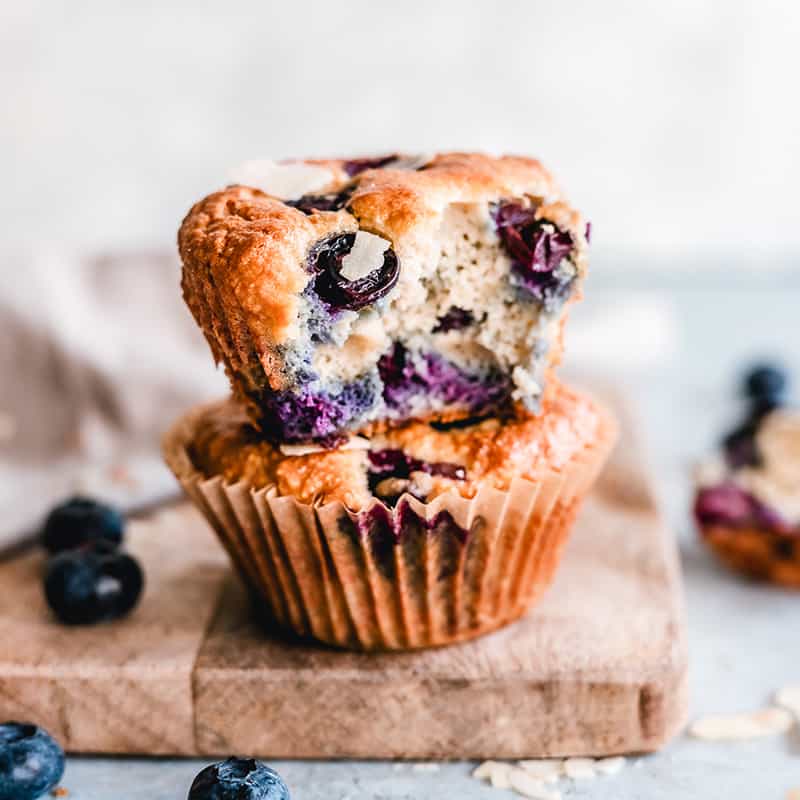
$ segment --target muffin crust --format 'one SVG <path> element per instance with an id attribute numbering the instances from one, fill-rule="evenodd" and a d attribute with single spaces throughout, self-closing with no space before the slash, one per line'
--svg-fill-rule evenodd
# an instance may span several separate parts
<path id="1" fill-rule="evenodd" d="M 425 423 L 415 422 L 371 436 L 367 446 L 372 451 L 395 449 L 423 462 L 444 462 L 465 467 L 466 480 L 457 480 L 437 475 L 421 475 L 428 501 L 450 490 L 471 498 L 482 485 L 506 491 L 515 475 L 533 480 L 547 472 L 562 469 L 579 451 L 597 441 L 603 421 L 595 402 L 563 385 L 554 383 L 545 400 L 545 413 L 535 416 L 518 406 L 514 418 L 501 421 L 493 417 L 465 427 L 442 430 Z M 338 500 L 356 512 L 374 500 L 368 484 L 368 450 L 357 442 L 351 449 L 325 450 L 321 448 L 302 455 L 285 455 L 280 448 L 267 441 L 252 427 L 242 406 L 231 399 L 212 407 L 197 424 L 190 453 L 194 466 L 208 477 L 221 476 L 226 483 L 246 482 L 256 489 L 274 485 L 279 495 L 291 495 L 302 503 L 323 503 Z"/>

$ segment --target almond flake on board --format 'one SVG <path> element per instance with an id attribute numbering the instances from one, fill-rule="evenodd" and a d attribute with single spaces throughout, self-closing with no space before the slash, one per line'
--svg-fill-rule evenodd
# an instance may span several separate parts
<path id="1" fill-rule="evenodd" d="M 519 761 L 518 766 L 535 778 L 546 783 L 556 782 L 560 778 L 563 773 L 563 760 L 559 759 L 529 759 Z"/>
<path id="2" fill-rule="evenodd" d="M 430 773 L 437 772 L 441 769 L 438 763 L 430 762 L 419 762 L 412 765 L 412 771 L 419 773 Z"/>
<path id="3" fill-rule="evenodd" d="M 595 760 L 591 758 L 568 758 L 563 765 L 563 769 L 566 776 L 575 780 L 591 779 L 596 777 L 595 767 Z"/>
<path id="4" fill-rule="evenodd" d="M 516 793 L 533 800 L 560 800 L 561 796 L 559 792 L 548 790 L 541 781 L 536 779 L 523 769 L 516 767 L 512 767 L 508 774 L 508 778 L 510 786 Z"/>
<path id="5" fill-rule="evenodd" d="M 472 776 L 477 779 L 486 779 L 495 788 L 506 789 L 511 788 L 508 778 L 511 767 L 508 763 L 489 760 L 482 763 L 473 771 Z"/>
<path id="6" fill-rule="evenodd" d="M 800 685 L 782 687 L 775 695 L 775 702 L 780 706 L 790 711 L 800 718 Z"/>
<path id="7" fill-rule="evenodd" d="M 594 768 L 603 775 L 613 775 L 619 773 L 626 763 L 626 759 L 621 756 L 616 757 L 611 757 L 597 760 L 594 765 Z"/>
<path id="8" fill-rule="evenodd" d="M 713 715 L 696 720 L 689 728 L 689 734 L 695 738 L 711 741 L 728 741 L 745 740 L 786 733 L 794 723 L 794 716 L 783 708 L 767 708 L 755 712 L 729 715 Z"/>

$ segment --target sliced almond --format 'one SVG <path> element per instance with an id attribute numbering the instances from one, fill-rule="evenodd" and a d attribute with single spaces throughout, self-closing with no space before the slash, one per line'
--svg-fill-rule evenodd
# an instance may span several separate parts
<path id="1" fill-rule="evenodd" d="M 696 720 L 689 728 L 690 735 L 696 738 L 712 741 L 724 741 L 747 740 L 785 733 L 794 725 L 794 718 L 787 710 L 779 708 L 767 708 L 756 712 L 730 715 L 713 715 Z"/>
<path id="2" fill-rule="evenodd" d="M 560 759 L 531 759 L 518 761 L 518 766 L 527 772 L 533 777 L 546 783 L 555 782 L 560 778 L 563 772 L 563 761 Z"/>
<path id="3" fill-rule="evenodd" d="M 546 789 L 542 782 L 538 780 L 522 769 L 517 767 L 512 767 L 507 775 L 511 787 L 516 793 L 533 800 L 560 800 L 560 793 Z"/>
<path id="4" fill-rule="evenodd" d="M 796 717 L 800 718 L 800 684 L 793 686 L 787 686 L 781 689 L 776 693 L 775 702 L 780 706 L 792 712 Z"/>
<path id="5" fill-rule="evenodd" d="M 280 449 L 281 453 L 287 456 L 301 456 L 323 452 L 330 452 L 352 450 L 367 450 L 370 446 L 370 442 L 366 438 L 358 436 L 352 436 L 344 443 L 333 450 L 314 444 L 281 444 Z"/>
<path id="6" fill-rule="evenodd" d="M 473 778 L 483 780 L 490 780 L 494 766 L 498 762 L 487 760 L 478 765 L 471 774 Z"/>
<path id="7" fill-rule="evenodd" d="M 591 758 L 569 758 L 564 762 L 563 767 L 564 772 L 567 777 L 577 780 L 590 779 L 596 777 L 595 766 L 595 760 Z"/>
<path id="8" fill-rule="evenodd" d="M 491 774 L 489 780 L 493 788 L 503 789 L 507 789 L 511 788 L 510 779 L 509 777 L 511 769 L 511 765 L 506 763 L 498 762 L 494 762 Z"/>
<path id="9" fill-rule="evenodd" d="M 613 775 L 618 773 L 625 765 L 626 761 L 625 757 L 613 757 L 597 760 L 594 765 L 597 772 L 606 775 Z"/>
<path id="10" fill-rule="evenodd" d="M 232 182 L 260 189 L 270 195 L 283 199 L 297 199 L 306 194 L 317 192 L 325 188 L 333 182 L 334 176 L 330 170 L 321 166 L 301 162 L 281 163 L 265 159 L 257 159 L 244 162 L 230 171 L 229 178 Z"/>
<path id="11" fill-rule="evenodd" d="M 432 762 L 421 762 L 419 763 L 415 763 L 412 767 L 412 771 L 419 773 L 427 773 L 438 772 L 440 769 L 440 765 L 436 763 Z"/>
<path id="12" fill-rule="evenodd" d="M 381 268 L 384 262 L 384 254 L 391 245 L 389 241 L 369 232 L 359 230 L 356 234 L 352 249 L 341 260 L 340 275 L 348 281 L 356 281 Z"/>

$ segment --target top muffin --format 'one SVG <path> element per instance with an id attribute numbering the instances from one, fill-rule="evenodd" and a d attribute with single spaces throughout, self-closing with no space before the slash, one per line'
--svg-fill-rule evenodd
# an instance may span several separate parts
<path id="1" fill-rule="evenodd" d="M 382 429 L 411 419 L 444 422 L 504 413 L 515 401 L 537 411 L 549 370 L 559 360 L 564 310 L 577 297 L 586 266 L 588 226 L 563 198 L 549 173 L 534 159 L 451 153 L 426 158 L 393 155 L 372 159 L 249 163 L 237 177 L 240 183 L 209 196 L 191 208 L 179 231 L 184 297 L 217 359 L 225 364 L 235 395 L 246 403 L 251 420 L 273 441 L 339 445 L 349 432 Z"/>

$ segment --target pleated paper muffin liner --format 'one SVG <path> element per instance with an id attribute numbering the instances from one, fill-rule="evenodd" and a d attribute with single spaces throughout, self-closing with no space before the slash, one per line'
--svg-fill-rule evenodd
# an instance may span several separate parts
<path id="1" fill-rule="evenodd" d="M 551 584 L 565 543 L 582 500 L 596 478 L 614 443 L 617 428 L 611 416 L 601 409 L 598 434 L 565 465 L 534 481 L 516 476 L 506 492 L 486 486 L 469 499 L 452 490 L 426 504 L 406 494 L 392 510 L 377 500 L 365 510 L 353 511 L 338 501 L 314 505 L 279 495 L 274 486 L 257 488 L 245 481 L 227 485 L 220 477 L 207 478 L 194 467 L 189 452 L 198 422 L 208 409 L 202 406 L 181 418 L 164 438 L 165 459 L 185 490 L 209 521 L 266 616 L 286 630 L 339 647 L 357 650 L 394 650 L 438 646 L 469 639 L 506 625 L 523 615 Z"/>

